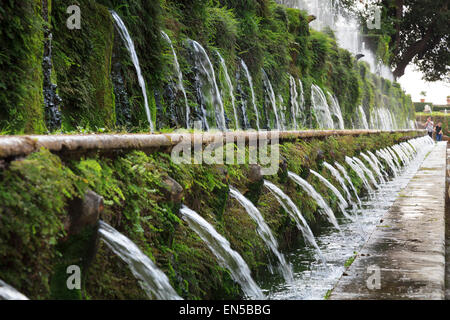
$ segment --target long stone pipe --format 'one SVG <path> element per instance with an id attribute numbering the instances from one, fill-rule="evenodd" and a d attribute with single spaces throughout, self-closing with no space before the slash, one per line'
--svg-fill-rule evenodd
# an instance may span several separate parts
<path id="1" fill-rule="evenodd" d="M 74 135 L 35 135 L 13 136 L 0 136 L 0 159 L 3 158 L 25 156 L 37 151 L 41 148 L 45 148 L 55 153 L 66 152 L 77 152 L 100 151 L 104 152 L 120 150 L 170 149 L 180 143 L 187 143 L 201 140 L 203 144 L 207 144 L 219 141 L 221 135 L 223 140 L 229 142 L 238 139 L 247 141 L 261 137 L 262 134 L 266 134 L 268 139 L 278 136 L 280 141 L 293 140 L 300 138 L 322 138 L 332 136 L 353 136 L 370 134 L 391 133 L 401 132 L 405 133 L 410 132 L 424 133 L 424 130 L 397 130 L 393 131 L 371 130 L 306 130 L 304 131 L 258 131 L 215 132 L 193 133 L 148 134 L 96 134 Z"/>

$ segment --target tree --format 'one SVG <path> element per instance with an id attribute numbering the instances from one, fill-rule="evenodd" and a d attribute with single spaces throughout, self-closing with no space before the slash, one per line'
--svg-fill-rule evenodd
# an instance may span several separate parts
<path id="1" fill-rule="evenodd" d="M 425 81 L 450 80 L 450 53 L 449 49 L 450 15 L 448 9 L 448 0 L 378 0 L 372 3 L 381 7 L 382 11 L 381 17 L 382 25 L 380 30 L 365 30 L 370 34 L 377 34 L 381 36 L 388 36 L 389 42 L 390 63 L 394 70 L 394 76 L 398 78 L 404 75 L 406 67 L 412 62 L 423 72 Z M 360 12 L 362 19 L 367 20 L 371 11 L 370 7 L 366 5 L 366 10 Z"/>

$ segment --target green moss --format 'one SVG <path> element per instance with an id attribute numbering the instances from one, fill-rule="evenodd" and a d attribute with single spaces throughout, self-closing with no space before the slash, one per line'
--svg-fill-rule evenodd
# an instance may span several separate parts
<path id="1" fill-rule="evenodd" d="M 44 36 L 43 31 L 44 21 L 41 14 L 43 1 L 37 0 L 32 1 L 3 3 L 0 9 L 0 41 L 2 45 L 0 52 L 0 73 L 4 75 L 0 80 L 0 132 L 9 133 L 42 133 L 46 131 L 45 127 L 43 105 L 43 80 L 42 65 Z"/>
<path id="2" fill-rule="evenodd" d="M 67 272 L 69 266 L 76 266 L 80 268 L 81 284 L 81 288 L 84 288 L 88 272 L 89 264 L 93 257 L 97 240 L 98 227 L 96 226 L 87 227 L 76 235 L 72 235 L 66 240 L 59 243 L 56 248 L 57 252 L 57 257 L 55 260 L 54 272 L 50 280 L 51 295 L 50 299 L 69 300 L 81 300 L 83 296 L 81 289 L 69 289 L 67 285 L 67 280 L 70 275 Z"/>
<path id="3" fill-rule="evenodd" d="M 346 127 L 350 128 L 356 120 L 357 108 L 362 105 L 368 118 L 376 106 L 388 106 L 401 126 L 414 117 L 414 107 L 409 96 L 405 94 L 397 83 L 392 83 L 371 73 L 365 63 L 357 61 L 349 52 L 338 47 L 332 30 L 320 32 L 309 29 L 309 13 L 279 5 L 273 0 L 255 1 L 211 0 L 207 1 L 193 0 L 181 2 L 170 0 L 151 1 L 133 0 L 126 3 L 120 0 L 66 0 L 55 2 L 51 11 L 53 46 L 54 75 L 62 98 L 63 131 L 85 130 L 99 132 L 116 130 L 116 117 L 123 126 L 121 116 L 123 106 L 129 116 L 125 126 L 130 132 L 149 131 L 142 93 L 129 54 L 114 27 L 108 9 L 114 9 L 122 18 L 134 42 L 147 89 L 149 108 L 157 129 L 164 132 L 181 127 L 184 123 L 181 110 L 185 108 L 184 96 L 177 92 L 172 66 L 173 60 L 172 53 L 165 41 L 161 39 L 160 30 L 164 29 L 171 36 L 184 78 L 184 85 L 193 117 L 198 106 L 195 82 L 195 74 L 186 43 L 186 39 L 194 39 L 204 46 L 215 66 L 218 82 L 222 89 L 224 106 L 231 128 L 236 128 L 230 97 L 224 88 L 224 76 L 214 52 L 219 51 L 225 60 L 235 89 L 240 88 L 236 95 L 237 104 L 247 101 L 247 115 L 252 127 L 256 127 L 256 116 L 250 104 L 250 90 L 246 79 L 236 80 L 235 74 L 240 70 L 239 58 L 245 61 L 253 78 L 255 97 L 262 124 L 273 121 L 275 116 L 271 108 L 264 107 L 264 94 L 261 69 L 266 71 L 275 91 L 277 103 L 286 107 L 286 118 L 290 118 L 289 105 L 289 75 L 302 82 L 304 87 L 306 127 L 318 127 L 313 116 L 310 120 L 311 112 L 310 86 L 314 84 L 335 94 L 340 104 Z M 39 16 L 40 0 L 19 8 L 9 5 L 1 9 L 7 19 L 0 22 L 6 24 L 0 36 L 8 45 L 0 57 L 0 69 L 12 76 L 0 83 L 0 88 L 6 90 L 0 97 L 1 106 L 8 106 L 0 110 L 0 133 L 45 132 L 42 105 L 42 20 Z M 82 9 L 82 30 L 68 30 L 65 23 L 67 18 L 66 7 L 77 3 Z M 125 96 L 115 101 L 111 76 L 111 64 L 122 80 Z M 386 58 L 383 52 L 387 40 L 381 38 L 376 48 L 380 57 Z M 213 107 L 208 102 L 211 126 L 215 124 Z M 121 111 L 116 114 L 116 106 Z"/>
<path id="4" fill-rule="evenodd" d="M 1 171 L 0 198 L 0 271 L 2 279 L 33 299 L 48 298 L 50 290 L 49 285 L 49 280 L 55 260 L 55 246 L 64 236 L 65 206 L 66 200 L 82 194 L 82 190 L 76 187 L 78 178 L 68 169 L 62 166 L 60 159 L 44 149 L 39 152 L 32 154 L 24 160 L 13 161 L 7 170 Z"/>
<path id="5" fill-rule="evenodd" d="M 295 223 L 261 182 L 253 183 L 249 181 L 249 165 L 178 165 L 171 162 L 170 155 L 162 153 L 147 154 L 137 151 L 119 154 L 112 158 L 98 156 L 76 160 L 66 160 L 64 166 L 58 157 L 43 150 L 22 160 L 10 162 L 8 168 L 1 171 L 0 194 L 0 277 L 31 298 L 80 299 L 143 299 L 147 297 L 124 263 L 101 242 L 98 253 L 89 269 L 85 269 L 92 233 L 88 233 L 66 240 L 63 222 L 67 219 L 66 209 L 70 199 L 83 195 L 87 187 L 104 197 L 105 208 L 101 218 L 133 241 L 169 278 L 171 284 L 182 297 L 190 299 L 229 299 L 242 297 L 241 289 L 231 278 L 230 273 L 219 265 L 216 258 L 206 245 L 179 215 L 179 203 L 174 203 L 164 195 L 164 178 L 169 175 L 185 189 L 183 203 L 197 212 L 230 242 L 232 248 L 244 258 L 256 279 L 264 274 L 271 254 L 257 233 L 257 226 L 242 206 L 228 196 L 229 185 L 236 187 L 253 201 L 278 240 L 281 250 L 305 245 Z M 286 142 L 281 145 L 281 155 L 286 159 L 289 170 L 301 175 L 311 183 L 314 188 L 326 198 L 334 212 L 338 212 L 337 199 L 319 180 L 308 173 L 311 168 L 333 182 L 331 174 L 321 166 L 322 161 L 345 163 L 344 156 L 357 156 L 361 150 L 374 150 L 395 144 L 411 135 L 405 133 L 375 135 L 334 137 Z M 318 212 L 318 204 L 290 179 L 284 180 L 275 174 L 264 178 L 278 185 L 296 204 L 315 233 L 329 223 Z M 68 291 L 65 285 L 67 265 L 78 264 L 82 267 L 83 282 L 82 291 Z M 346 167 L 358 191 L 362 190 L 362 183 L 354 172 Z M 335 186 L 343 192 L 335 180 Z"/>
<path id="6" fill-rule="evenodd" d="M 347 268 L 351 266 L 356 258 L 357 258 L 357 252 L 354 252 L 354 255 L 348 259 L 347 260 L 344 265 Z"/>
<path id="7" fill-rule="evenodd" d="M 145 292 L 141 287 L 129 269 L 126 263 L 124 262 L 107 247 L 105 243 L 101 240 L 97 254 L 86 276 L 87 277 L 83 287 L 86 299 L 95 300 L 102 300 L 106 299 L 111 300 L 144 300 L 148 298 Z"/>
<path id="8" fill-rule="evenodd" d="M 53 60 L 59 88 L 59 93 L 63 101 L 61 108 L 63 115 L 63 130 L 71 130 L 78 126 L 97 129 L 104 128 L 115 128 L 115 111 L 112 82 L 110 77 L 114 32 L 114 27 L 108 9 L 92 0 L 70 1 L 59 1 L 53 4 L 52 20 L 53 34 Z M 67 7 L 74 4 L 82 8 L 82 26 L 80 30 L 70 30 L 66 27 Z"/>
<path id="9" fill-rule="evenodd" d="M 331 295 L 333 290 L 331 289 L 327 290 L 327 291 L 324 297 L 324 300 L 329 300 L 329 299 Z"/>

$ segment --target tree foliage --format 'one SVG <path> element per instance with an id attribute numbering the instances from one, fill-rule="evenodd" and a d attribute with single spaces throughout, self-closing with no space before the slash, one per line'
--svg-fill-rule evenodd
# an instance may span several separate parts
<path id="1" fill-rule="evenodd" d="M 382 10 L 381 21 L 381 29 L 366 30 L 370 34 L 377 34 L 381 36 L 388 36 L 389 42 L 390 63 L 395 69 L 394 74 L 397 78 L 402 76 L 408 64 L 413 63 L 424 73 L 424 79 L 430 81 L 449 80 L 449 62 L 450 58 L 449 45 L 450 15 L 448 9 L 448 0 L 377 0 L 375 4 L 381 6 Z M 367 19 L 370 10 L 361 13 L 363 19 Z"/>

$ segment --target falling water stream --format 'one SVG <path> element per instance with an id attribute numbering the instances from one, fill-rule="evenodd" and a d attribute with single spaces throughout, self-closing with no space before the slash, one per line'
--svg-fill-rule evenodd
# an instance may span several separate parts
<path id="1" fill-rule="evenodd" d="M 125 43 L 126 47 L 130 54 L 131 59 L 136 70 L 137 75 L 139 84 L 141 88 L 144 99 L 144 105 L 151 132 L 155 131 L 154 130 L 154 126 L 151 117 L 148 101 L 146 87 L 144 78 L 143 78 L 138 58 L 134 44 L 130 35 L 124 23 L 118 14 L 114 10 L 109 10 L 115 22 L 118 31 L 120 36 Z"/>
<path id="2" fill-rule="evenodd" d="M 359 158 L 355 157 L 353 157 L 353 159 L 355 162 L 369 178 L 373 186 L 378 187 L 378 184 L 372 172 L 367 167 Z"/>
<path id="3" fill-rule="evenodd" d="M 395 165 L 398 170 L 402 169 L 401 168 L 401 166 L 399 160 L 397 156 L 394 151 L 390 148 L 388 147 L 384 149 L 387 154 L 390 155 L 391 159 Z"/>
<path id="4" fill-rule="evenodd" d="M 353 199 L 352 201 L 352 196 L 342 176 L 338 170 L 328 163 L 326 162 L 323 163 L 323 164 L 325 168 L 327 168 L 331 173 L 334 177 L 339 183 L 344 191 L 345 194 L 349 203 L 354 204 Z"/>
<path id="5" fill-rule="evenodd" d="M 369 183 L 362 168 L 351 158 L 347 157 L 345 159 L 346 162 L 358 176 L 363 182 L 364 185 L 367 191 L 373 191 L 373 189 L 371 185 Z"/>
<path id="6" fill-rule="evenodd" d="M 377 150 L 376 153 L 378 155 L 387 163 L 390 170 L 391 170 L 395 177 L 399 176 L 398 175 L 398 171 L 397 168 L 392 160 L 392 158 L 390 154 L 383 150 Z"/>
<path id="7" fill-rule="evenodd" d="M 256 98 L 254 90 L 253 81 L 251 75 L 247 66 L 244 61 L 244 60 L 241 59 L 241 65 L 244 70 L 250 88 L 251 94 L 251 99 L 256 119 L 256 128 L 259 132 L 260 126 L 259 113 L 256 102 Z"/>
<path id="8" fill-rule="evenodd" d="M 239 129 L 239 124 L 237 112 L 236 107 L 233 84 L 229 75 L 225 60 L 223 58 L 218 51 L 216 51 L 217 55 L 218 55 L 220 64 L 224 73 L 225 81 L 227 85 L 228 91 L 228 93 L 231 99 L 231 103 L 232 105 L 235 122 L 236 129 Z"/>
<path id="9" fill-rule="evenodd" d="M 371 157 L 364 155 L 364 160 L 371 164 L 372 170 L 381 176 L 383 164 L 387 167 L 393 165 L 392 157 L 402 158 L 402 166 L 398 168 L 398 174 L 394 179 L 378 185 L 375 181 L 376 189 L 368 188 L 368 195 L 363 198 L 359 207 L 347 205 L 353 204 L 352 197 L 346 184 L 356 191 L 344 167 L 335 162 L 336 169 L 328 163 L 323 163 L 341 185 L 348 197 L 348 203 L 337 188 L 323 176 L 311 169 L 311 174 L 315 176 L 331 190 L 337 198 L 342 215 L 337 218 L 322 196 L 305 180 L 290 171 L 287 175 L 314 199 L 319 207 L 319 211 L 327 217 L 331 224 L 319 226 L 314 235 L 300 211 L 288 195 L 271 182 L 264 180 L 264 185 L 273 195 L 284 209 L 296 223 L 304 238 L 306 244 L 287 253 L 281 253 L 276 240 L 261 213 L 254 204 L 236 189 L 230 186 L 230 195 L 242 205 L 250 217 L 255 221 L 259 235 L 278 260 L 280 273 L 274 273 L 269 267 L 270 275 L 259 277 L 260 285 L 253 280 L 249 267 L 239 253 L 232 249 L 228 240 L 218 233 L 211 224 L 194 211 L 183 205 L 180 211 L 183 218 L 217 258 L 218 263 L 229 270 L 232 278 L 239 284 L 247 299 L 322 299 L 337 281 L 345 269 L 345 261 L 355 255 L 369 237 L 383 216 L 389 210 L 401 191 L 415 174 L 428 153 L 434 146 L 434 142 L 427 137 L 410 140 L 408 144 L 398 145 L 377 151 L 378 157 L 371 153 Z M 171 286 L 167 277 L 131 240 L 104 222 L 100 221 L 99 234 L 108 247 L 124 261 L 150 299 L 177 300 L 182 299 Z M 360 159 L 346 157 L 346 162 L 362 179 L 373 174 Z M 0 298 L 9 299 L 25 299 L 27 298 L 0 280 Z M 354 220 L 351 215 L 359 217 Z"/>
<path id="10" fill-rule="evenodd" d="M 195 59 L 195 63 L 199 72 L 202 76 L 202 80 L 201 82 L 203 98 L 209 100 L 214 111 L 214 115 L 211 115 L 211 118 L 215 119 L 215 123 L 220 131 L 226 131 L 226 124 L 223 101 L 217 83 L 214 68 L 208 55 L 203 47 L 198 42 L 193 40 L 189 40 L 188 42 L 191 46 L 193 55 Z"/>
<path id="11" fill-rule="evenodd" d="M 248 298 L 255 299 L 264 299 L 264 294 L 251 276 L 250 269 L 242 257 L 235 250 L 231 249 L 230 244 L 226 239 L 215 230 L 211 224 L 210 224 L 197 213 L 185 206 L 182 206 L 180 212 L 189 225 L 207 245 L 216 257 L 221 265 L 229 270 L 234 281 L 240 284 L 244 293 Z"/>
<path id="12" fill-rule="evenodd" d="M 7 284 L 1 280 L 0 281 L 0 300 L 29 300 L 28 298 L 19 292 L 14 288 Z"/>
<path id="13" fill-rule="evenodd" d="M 349 205 L 342 195 L 335 186 L 321 175 L 313 170 L 309 171 L 315 176 L 330 189 L 337 198 L 338 200 L 338 205 L 341 211 L 347 218 L 352 219 L 352 218 L 347 212 L 346 208 L 350 207 L 349 206 Z"/>
<path id="14" fill-rule="evenodd" d="M 297 125 L 297 120 L 299 116 L 300 109 L 299 100 L 299 96 L 297 90 L 296 82 L 294 77 L 290 75 L 290 104 L 292 124 L 292 129 L 296 130 L 298 128 Z"/>
<path id="15" fill-rule="evenodd" d="M 178 91 L 179 89 L 182 93 L 184 97 L 185 105 L 185 125 L 188 130 L 190 126 L 189 122 L 190 114 L 190 110 L 187 97 L 186 91 L 184 87 L 183 81 L 183 77 L 178 60 L 178 59 L 177 55 L 170 38 L 164 31 L 161 31 L 163 38 L 167 41 L 170 46 L 173 56 L 173 63 L 175 74 L 176 72 Z"/>
<path id="16" fill-rule="evenodd" d="M 140 285 L 150 299 L 167 300 L 181 300 L 179 296 L 171 286 L 167 277 L 161 270 L 157 268 L 153 261 L 136 246 L 132 241 L 103 221 L 100 221 L 99 233 L 107 246 L 125 262 L 126 262 L 134 276 L 138 279 Z"/>
<path id="17" fill-rule="evenodd" d="M 301 80 L 299 78 L 298 80 L 298 88 L 299 104 L 301 120 L 301 125 L 304 126 L 306 125 L 305 108 L 305 101 L 303 85 Z"/>
<path id="18" fill-rule="evenodd" d="M 362 129 L 369 129 L 369 125 L 368 123 L 366 114 L 362 105 L 361 104 L 358 108 L 358 116 L 359 128 Z"/>
<path id="19" fill-rule="evenodd" d="M 288 176 L 297 184 L 305 190 L 316 202 L 320 208 L 320 212 L 326 216 L 328 220 L 335 228 L 339 230 L 340 228 L 335 216 L 332 210 L 328 205 L 321 195 L 315 190 L 313 186 L 308 183 L 308 182 L 292 172 L 288 172 Z"/>
<path id="20" fill-rule="evenodd" d="M 262 69 L 262 75 L 264 84 L 264 88 L 266 93 L 266 95 L 269 100 L 270 105 L 272 106 L 272 110 L 274 114 L 275 118 L 275 126 L 277 130 L 281 130 L 281 125 L 279 117 L 278 111 L 275 94 L 271 83 L 266 72 Z"/>
<path id="21" fill-rule="evenodd" d="M 353 184 L 351 179 L 348 174 L 346 170 L 343 166 L 336 162 L 335 161 L 335 165 L 339 170 L 345 178 L 345 179 L 347 183 L 351 188 L 354 193 L 354 194 L 357 199 L 359 206 L 360 208 L 362 204 L 357 191 L 354 185 Z"/>
<path id="22" fill-rule="evenodd" d="M 319 247 L 318 247 L 313 234 L 311 230 L 306 221 L 302 215 L 300 211 L 290 198 L 280 189 L 275 185 L 269 181 L 265 180 L 264 185 L 275 197 L 284 209 L 294 220 L 298 228 L 301 232 L 306 242 L 316 249 L 316 251 L 321 258 L 322 256 Z"/>
<path id="23" fill-rule="evenodd" d="M 370 151 L 367 151 L 367 153 L 371 158 L 372 160 L 376 165 L 379 171 L 382 173 L 383 177 L 388 177 L 388 173 L 386 171 L 383 167 L 380 160 L 375 154 Z M 410 152 L 414 153 L 414 150 L 411 149 Z M 412 158 L 413 156 L 413 154 L 412 154 Z"/>
<path id="24" fill-rule="evenodd" d="M 316 85 L 312 84 L 311 89 L 311 106 L 313 111 L 317 122 L 320 129 L 335 129 L 334 124 L 328 103 L 326 98 L 322 90 Z"/>
<path id="25" fill-rule="evenodd" d="M 244 207 L 251 218 L 256 222 L 257 226 L 257 231 L 259 235 L 265 243 L 268 248 L 272 251 L 279 261 L 279 268 L 283 276 L 287 282 L 292 282 L 293 280 L 292 268 L 290 264 L 287 263 L 283 254 L 279 252 L 278 244 L 271 231 L 259 210 L 254 206 L 252 202 L 243 195 L 236 189 L 230 186 L 230 195 L 234 198 Z"/>
<path id="26" fill-rule="evenodd" d="M 331 102 L 330 107 L 331 111 L 336 118 L 337 125 L 334 127 L 342 130 L 346 128 L 345 127 L 342 112 L 338 101 L 336 97 L 334 96 L 329 92 L 327 92 Z"/>
<path id="27" fill-rule="evenodd" d="M 376 173 L 379 178 L 381 184 L 385 182 L 383 175 L 380 170 L 379 166 L 378 166 L 377 162 L 373 161 L 373 159 L 367 155 L 362 152 L 360 153 L 361 157 L 369 164 L 372 169 L 372 171 Z"/>

